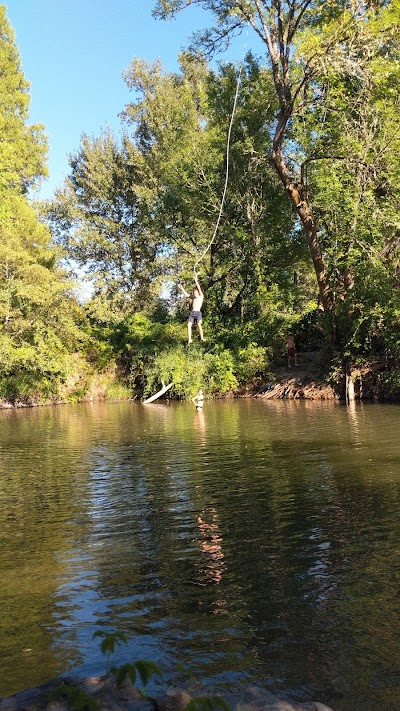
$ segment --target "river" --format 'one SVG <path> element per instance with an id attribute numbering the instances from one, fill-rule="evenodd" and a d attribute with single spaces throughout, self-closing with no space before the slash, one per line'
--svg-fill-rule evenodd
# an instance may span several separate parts
<path id="1" fill-rule="evenodd" d="M 239 688 L 257 680 L 272 690 L 295 689 L 298 698 L 319 700 L 339 711 L 385 711 L 400 707 L 400 646 L 399 623 L 400 585 L 400 407 L 395 405 L 340 405 L 333 403 L 248 400 L 206 402 L 200 414 L 188 403 L 142 405 L 138 403 L 76 405 L 0 412 L 0 696 L 8 695 L 65 673 L 83 675 L 104 673 L 106 662 L 94 632 L 120 630 L 129 640 L 112 654 L 112 664 L 149 658 L 162 666 L 165 681 L 176 684 L 193 674 L 218 689 Z"/>

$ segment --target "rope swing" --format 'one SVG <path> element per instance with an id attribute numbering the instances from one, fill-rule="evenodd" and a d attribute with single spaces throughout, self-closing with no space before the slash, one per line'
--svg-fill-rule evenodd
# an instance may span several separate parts
<path id="1" fill-rule="evenodd" d="M 214 242 L 219 228 L 225 201 L 229 178 L 229 170 L 230 148 L 232 128 L 236 110 L 241 82 L 243 67 L 243 62 L 247 44 L 248 32 L 248 24 L 247 27 L 242 60 L 240 66 L 236 87 L 234 100 L 227 137 L 226 158 L 226 166 L 224 187 L 220 204 L 219 213 L 211 239 L 203 253 L 198 258 L 195 262 L 193 270 L 196 277 L 198 264 L 202 261 Z"/>

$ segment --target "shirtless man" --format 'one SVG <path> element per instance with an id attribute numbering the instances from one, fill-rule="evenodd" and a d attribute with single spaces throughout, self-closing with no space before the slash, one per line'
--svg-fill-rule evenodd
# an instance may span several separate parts
<path id="1" fill-rule="evenodd" d="M 196 275 L 195 278 L 195 282 L 196 286 L 193 291 L 191 310 L 188 320 L 188 343 L 192 343 L 192 327 L 195 320 L 196 321 L 201 341 L 205 342 L 202 326 L 202 315 L 201 310 L 204 298 L 204 296 Z M 190 294 L 184 289 L 182 285 L 179 286 L 185 296 L 190 298 Z"/>
<path id="2" fill-rule="evenodd" d="M 297 357 L 297 351 L 294 336 L 290 333 L 287 338 L 287 344 L 286 342 L 287 349 L 288 363 L 288 367 L 291 367 L 291 361 L 293 357 L 294 361 L 295 366 L 298 366 Z"/>

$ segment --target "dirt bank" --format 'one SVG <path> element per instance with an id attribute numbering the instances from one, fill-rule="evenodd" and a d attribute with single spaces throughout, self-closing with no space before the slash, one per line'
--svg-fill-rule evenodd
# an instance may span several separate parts
<path id="1" fill-rule="evenodd" d="M 267 399 L 343 400 L 360 400 L 378 402 L 400 402 L 400 370 L 396 362 L 391 363 L 382 358 L 367 362 L 361 365 L 348 364 L 347 368 L 343 368 L 333 373 L 331 364 L 322 362 L 319 352 L 298 353 L 298 366 L 293 366 L 289 368 L 283 360 L 272 368 L 271 377 L 267 383 L 260 384 L 251 395 Z"/>
<path id="2" fill-rule="evenodd" d="M 284 362 L 276 364 L 272 371 L 270 380 L 266 383 L 259 386 L 254 393 L 254 396 L 266 399 L 296 399 L 319 400 L 340 400 L 340 390 L 327 382 L 325 373 L 321 365 L 318 353 L 314 352 L 298 353 L 298 365 L 289 367 Z"/>

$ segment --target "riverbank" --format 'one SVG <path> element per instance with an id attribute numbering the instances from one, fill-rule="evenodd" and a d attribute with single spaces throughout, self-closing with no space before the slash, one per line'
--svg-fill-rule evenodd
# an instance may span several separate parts
<path id="1" fill-rule="evenodd" d="M 265 383 L 254 393 L 255 397 L 260 397 L 264 399 L 296 399 L 319 400 L 340 400 L 343 396 L 342 389 L 339 384 L 333 384 L 327 381 L 327 377 L 320 365 L 317 353 L 312 352 L 298 354 L 298 365 L 289 367 L 285 364 L 276 364 L 269 382 Z"/>
<path id="2" fill-rule="evenodd" d="M 330 707 L 318 701 L 304 701 L 296 699 L 288 692 L 277 695 L 264 688 L 255 685 L 247 687 L 243 692 L 219 695 L 204 688 L 201 683 L 192 681 L 186 687 L 163 690 L 152 696 L 147 696 L 127 679 L 118 687 L 112 674 L 104 677 L 94 677 L 79 679 L 67 677 L 59 678 L 38 687 L 21 692 L 9 697 L 0 698 L 0 711 L 67 711 L 71 709 L 75 711 L 183 711 L 229 711 L 321 711 L 335 711 Z"/>
<path id="3" fill-rule="evenodd" d="M 400 370 L 381 359 L 366 363 L 362 366 L 349 366 L 347 375 L 342 370 L 332 371 L 321 361 L 319 352 L 300 352 L 298 356 L 298 365 L 289 367 L 284 359 L 271 365 L 270 378 L 260 380 L 238 390 L 220 394 L 220 398 L 251 397 L 269 399 L 321 400 L 340 401 L 355 399 L 377 402 L 400 402 Z M 62 397 L 55 395 L 46 400 L 33 396 L 17 396 L 11 400 L 0 399 L 0 409 L 14 409 L 99 401 L 112 402 L 136 400 L 127 385 L 117 381 L 115 373 L 91 378 L 90 387 L 78 396 L 75 392 L 73 397 Z"/>
<path id="4" fill-rule="evenodd" d="M 329 368 L 321 362 L 319 352 L 303 352 L 298 355 L 298 365 L 289 367 L 283 362 L 276 364 L 272 371 L 269 382 L 260 384 L 251 394 L 255 397 L 260 397 L 264 399 L 299 399 L 312 400 L 349 401 L 353 400 L 379 402 L 400 402 L 400 372 L 394 363 L 391 364 L 382 359 L 367 362 L 362 365 L 349 365 L 346 374 L 343 369 Z"/>

